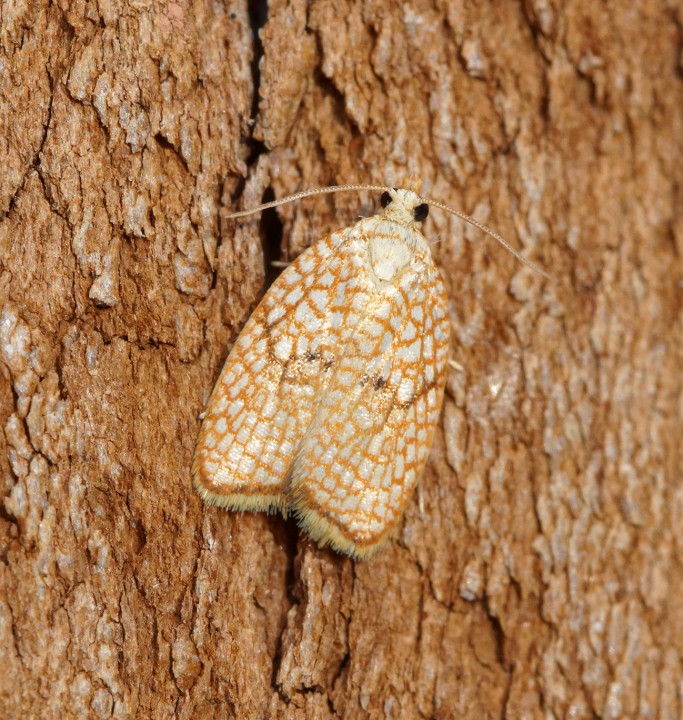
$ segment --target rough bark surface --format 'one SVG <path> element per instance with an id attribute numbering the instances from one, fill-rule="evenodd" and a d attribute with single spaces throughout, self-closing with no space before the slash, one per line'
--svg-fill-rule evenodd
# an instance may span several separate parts
<path id="1" fill-rule="evenodd" d="M 681 256 L 683 252 L 683 9 L 675 0 L 489 2 L 333 0 L 246 2 L 16 0 L 0 5 L 0 446 L 0 717 L 15 718 L 679 718 L 683 716 L 683 540 Z M 271 278 L 270 260 L 291 257 L 322 234 L 371 210 L 378 198 L 348 195 L 309 200 L 236 225 L 220 219 L 225 210 L 313 186 L 342 182 L 399 182 L 408 170 L 421 174 L 428 194 L 486 221 L 553 274 L 552 283 L 531 273 L 480 233 L 435 210 L 427 227 L 451 297 L 454 360 L 442 420 L 422 485 L 395 539 L 373 560 L 360 564 L 312 545 L 281 517 L 233 514 L 204 507 L 191 488 L 189 469 L 201 411 L 231 344 Z"/>

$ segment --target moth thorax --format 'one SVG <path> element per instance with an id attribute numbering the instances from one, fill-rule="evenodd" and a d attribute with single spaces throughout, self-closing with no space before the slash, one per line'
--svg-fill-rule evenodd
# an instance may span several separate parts
<path id="1" fill-rule="evenodd" d="M 374 274 L 379 280 L 387 282 L 391 281 L 397 273 L 410 263 L 413 254 L 412 249 L 406 241 L 406 239 L 382 234 L 378 234 L 370 238 L 368 246 L 370 261 Z"/>

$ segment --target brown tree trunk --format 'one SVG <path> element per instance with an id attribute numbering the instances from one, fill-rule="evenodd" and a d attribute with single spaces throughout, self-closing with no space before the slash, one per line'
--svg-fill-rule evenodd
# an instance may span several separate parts
<path id="1" fill-rule="evenodd" d="M 683 252 L 683 9 L 672 0 L 601 3 L 345 0 L 140 3 L 25 0 L 1 5 L 0 437 L 2 475 L 0 593 L 0 716 L 4 718 L 679 718 L 683 716 L 683 560 L 681 256 Z M 423 176 L 426 193 L 486 221 L 554 276 L 551 283 L 532 273 L 482 234 L 434 209 L 426 226 L 451 297 L 452 357 L 444 411 L 422 485 L 393 541 L 369 562 L 354 562 L 306 541 L 291 520 L 206 508 L 192 490 L 189 469 L 201 411 L 229 349 L 272 275 L 270 261 L 291 257 L 323 234 L 371 211 L 379 199 L 353 194 L 308 200 L 238 224 L 220 219 L 229 208 L 256 205 L 269 187 L 276 197 L 307 187 L 346 182 L 399 183 L 409 170 Z"/>

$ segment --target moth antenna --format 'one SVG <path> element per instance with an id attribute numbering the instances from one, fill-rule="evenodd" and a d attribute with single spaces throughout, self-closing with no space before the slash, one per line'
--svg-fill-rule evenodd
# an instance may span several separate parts
<path id="1" fill-rule="evenodd" d="M 525 257 L 508 243 L 502 236 L 474 218 L 462 212 L 452 208 L 440 202 L 431 200 L 427 198 L 420 198 L 431 206 L 439 208 L 461 219 L 482 231 L 494 239 L 506 249 L 523 264 L 550 281 L 552 277 L 534 263 Z"/>
<path id="2" fill-rule="evenodd" d="M 265 203 L 248 210 L 239 211 L 227 214 L 226 219 L 234 219 L 248 216 L 272 208 L 293 202 L 311 196 L 352 191 L 387 191 L 391 189 L 387 186 L 364 184 L 348 184 L 321 188 L 315 188 L 302 191 L 281 199 Z M 443 210 L 461 219 L 492 237 L 522 263 L 548 280 L 553 278 L 534 263 L 526 258 L 506 241 L 502 236 L 474 218 L 443 203 L 426 198 L 420 198 L 429 205 Z"/>
<path id="3" fill-rule="evenodd" d="M 386 191 L 390 189 L 388 186 L 384 186 L 360 184 L 348 184 L 350 185 L 331 186 L 323 188 L 317 188 L 305 190 L 290 196 L 277 200 L 262 204 L 252 209 L 235 212 L 229 214 L 225 217 L 230 219 L 243 217 L 258 213 L 264 210 L 293 202 L 306 197 L 331 193 L 336 193 L 350 191 Z"/>

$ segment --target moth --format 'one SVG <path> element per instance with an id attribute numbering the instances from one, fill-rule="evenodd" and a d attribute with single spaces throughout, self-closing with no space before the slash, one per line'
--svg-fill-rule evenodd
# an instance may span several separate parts
<path id="1" fill-rule="evenodd" d="M 425 466 L 441 409 L 448 365 L 450 325 L 445 287 L 421 228 L 431 205 L 445 209 L 489 233 L 526 264 L 532 265 L 495 233 L 473 219 L 442 204 L 422 199 L 420 180 L 409 177 L 402 188 L 362 185 L 314 189 L 231 216 L 238 217 L 314 194 L 366 189 L 381 191 L 381 211 L 324 237 L 297 257 L 277 278 L 249 319 L 232 348 L 210 398 L 200 430 L 192 466 L 194 486 L 205 502 L 233 510 L 277 512 L 293 516 L 311 538 L 355 558 L 368 558 L 384 544 L 398 524 Z"/>

